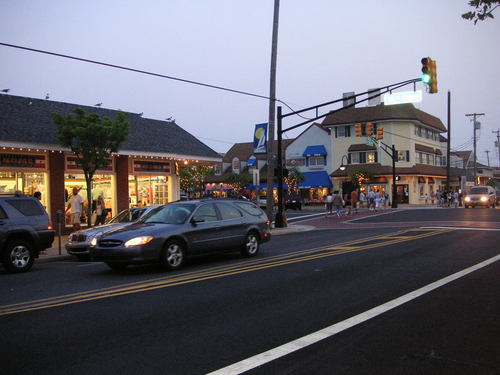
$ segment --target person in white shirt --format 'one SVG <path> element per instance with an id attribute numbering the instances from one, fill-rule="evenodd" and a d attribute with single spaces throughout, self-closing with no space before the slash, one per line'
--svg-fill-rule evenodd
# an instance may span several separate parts
<path id="1" fill-rule="evenodd" d="M 73 195 L 69 198 L 66 210 L 66 214 L 70 210 L 71 217 L 70 218 L 70 222 L 73 226 L 73 229 L 76 231 L 80 230 L 81 226 L 80 223 L 81 223 L 80 219 L 83 207 L 83 198 L 78 194 L 79 190 L 77 187 L 73 187 Z"/>

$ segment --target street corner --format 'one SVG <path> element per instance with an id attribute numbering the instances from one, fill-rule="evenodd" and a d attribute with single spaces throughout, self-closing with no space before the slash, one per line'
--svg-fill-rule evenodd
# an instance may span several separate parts
<path id="1" fill-rule="evenodd" d="M 316 227 L 311 225 L 294 225 L 292 224 L 284 228 L 272 228 L 271 232 L 273 236 L 274 235 L 280 235 L 292 233 L 302 232 L 311 231 L 316 229 Z"/>

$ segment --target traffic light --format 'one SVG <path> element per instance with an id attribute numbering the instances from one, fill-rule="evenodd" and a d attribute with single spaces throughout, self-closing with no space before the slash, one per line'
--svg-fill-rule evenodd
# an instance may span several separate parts
<path id="1" fill-rule="evenodd" d="M 438 93 L 437 82 L 437 73 L 436 62 L 429 57 L 425 57 L 421 59 L 422 67 L 422 75 L 421 80 L 429 86 L 429 93 Z"/>
<path id="2" fill-rule="evenodd" d="M 383 128 L 379 127 L 378 127 L 376 131 L 376 139 L 379 140 L 383 139 Z"/>
<path id="3" fill-rule="evenodd" d="M 362 135 L 362 129 L 361 124 L 358 123 L 354 125 L 355 130 L 355 134 L 357 137 L 361 137 Z"/>
<path id="4" fill-rule="evenodd" d="M 373 130 L 374 126 L 373 123 L 368 122 L 367 124 L 366 122 L 366 135 L 367 137 L 371 137 L 373 134 Z"/>

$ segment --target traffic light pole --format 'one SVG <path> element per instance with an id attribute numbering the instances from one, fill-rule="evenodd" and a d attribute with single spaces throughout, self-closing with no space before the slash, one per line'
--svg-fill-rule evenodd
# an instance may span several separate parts
<path id="1" fill-rule="evenodd" d="M 364 102 L 401 87 L 421 81 L 421 78 L 416 78 L 385 86 L 380 88 L 380 92 L 373 95 L 371 90 L 366 92 L 354 95 L 348 98 L 343 98 L 321 104 L 285 114 L 282 114 L 282 106 L 277 106 L 277 141 L 278 145 L 277 158 L 278 196 L 278 211 L 275 217 L 275 227 L 280 228 L 287 226 L 286 218 L 283 209 L 283 169 L 282 134 L 289 131 L 343 110 L 353 107 L 357 104 Z M 318 111 L 322 107 L 340 102 L 346 99 L 352 99 L 356 99 L 353 103 L 344 107 L 329 112 L 323 115 L 320 115 L 282 130 L 282 120 L 287 117 L 294 115 L 298 115 L 304 112 L 314 110 Z M 397 198 L 395 174 L 396 151 L 393 145 L 391 154 L 393 169 L 393 198 L 392 207 L 397 208 Z M 362 100 L 357 101 L 356 98 L 363 95 L 372 95 Z M 384 150 L 385 152 L 389 153 L 388 151 Z M 385 143 L 384 146 L 388 147 Z"/>

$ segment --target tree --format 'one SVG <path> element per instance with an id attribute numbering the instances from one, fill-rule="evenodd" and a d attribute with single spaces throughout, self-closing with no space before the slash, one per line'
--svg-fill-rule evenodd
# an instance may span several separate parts
<path id="1" fill-rule="evenodd" d="M 305 178 L 298 168 L 294 166 L 288 168 L 288 176 L 284 178 L 284 182 L 286 183 L 289 195 L 293 191 L 297 190 L 300 183 L 301 182 L 303 182 Z"/>
<path id="2" fill-rule="evenodd" d="M 180 172 L 180 187 L 182 191 L 189 192 L 199 192 L 201 196 L 203 189 L 203 182 L 206 176 L 210 175 L 213 170 L 211 167 L 200 165 L 198 166 L 182 168 Z"/>
<path id="3" fill-rule="evenodd" d="M 92 181 L 96 170 L 106 168 L 108 165 L 111 154 L 118 151 L 121 144 L 128 138 L 129 132 L 129 124 L 123 113 L 119 112 L 114 120 L 108 117 L 95 114 L 89 114 L 80 108 L 76 108 L 73 114 L 65 114 L 53 113 L 52 118 L 57 127 L 56 137 L 62 146 L 70 148 L 77 158 L 77 162 L 84 172 L 87 189 L 87 199 L 88 203 L 87 207 L 88 227 L 92 224 L 90 219 L 92 215 Z"/>
<path id="4" fill-rule="evenodd" d="M 348 175 L 348 180 L 352 182 L 355 188 L 359 187 L 364 183 L 370 180 L 374 177 L 374 175 L 370 170 L 366 168 L 361 167 L 356 169 L 352 172 L 352 173 Z"/>
<path id="5" fill-rule="evenodd" d="M 483 21 L 489 18 L 494 18 L 493 14 L 492 14 L 495 9 L 500 6 L 500 1 L 496 0 L 473 0 L 468 2 L 468 5 L 476 9 L 475 11 L 470 11 L 466 13 L 462 14 L 462 18 L 469 20 L 474 20 L 474 25 L 479 21 Z"/>
<path id="6" fill-rule="evenodd" d="M 231 186 L 234 191 L 238 196 L 242 195 L 245 189 L 249 183 L 251 178 L 247 175 L 231 173 L 233 174 L 229 175 L 225 182 L 229 185 Z"/>

